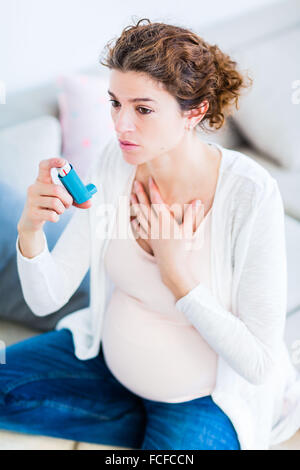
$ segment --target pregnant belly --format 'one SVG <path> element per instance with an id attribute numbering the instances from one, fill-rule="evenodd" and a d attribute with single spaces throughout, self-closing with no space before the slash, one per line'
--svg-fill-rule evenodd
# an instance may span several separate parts
<path id="1" fill-rule="evenodd" d="M 151 400 L 171 402 L 182 401 L 210 394 L 215 385 L 217 362 L 217 354 L 213 351 L 193 325 L 172 321 L 169 316 L 164 318 L 163 314 L 159 315 L 143 308 L 143 304 L 115 289 L 105 314 L 102 341 L 104 355 L 107 365 L 115 377 L 127 388 L 138 395 Z"/>

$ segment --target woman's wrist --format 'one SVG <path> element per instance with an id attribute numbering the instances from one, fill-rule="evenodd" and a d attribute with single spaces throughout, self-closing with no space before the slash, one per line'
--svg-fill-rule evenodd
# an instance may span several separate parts
<path id="1" fill-rule="evenodd" d="M 41 230 L 34 232 L 29 232 L 18 230 L 18 244 L 20 252 L 23 256 L 30 259 L 35 257 L 43 251 L 45 247 L 44 232 Z"/>
<path id="2" fill-rule="evenodd" d="M 172 292 L 177 302 L 181 298 L 188 294 L 192 289 L 198 285 L 200 281 L 195 279 L 190 273 L 183 271 L 170 275 L 163 281 Z"/>

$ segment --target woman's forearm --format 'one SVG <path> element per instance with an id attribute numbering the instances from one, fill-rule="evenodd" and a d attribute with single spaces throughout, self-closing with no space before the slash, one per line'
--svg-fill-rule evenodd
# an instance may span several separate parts
<path id="1" fill-rule="evenodd" d="M 35 315 L 42 316 L 53 313 L 65 305 L 77 289 L 89 269 L 90 259 L 90 248 L 89 217 L 87 211 L 78 209 L 65 228 L 50 252 L 44 231 L 37 232 L 35 235 L 18 227 L 19 234 L 16 241 L 17 265 L 19 277 L 25 301 Z"/>
<path id="2" fill-rule="evenodd" d="M 25 301 L 34 314 L 41 316 L 58 311 L 67 301 L 66 296 L 68 293 L 66 275 L 62 266 L 58 264 L 53 256 L 49 251 L 46 238 L 44 232 L 42 231 L 32 233 L 27 231 L 20 230 L 16 243 L 17 257 L 17 265 L 19 277 Z"/>

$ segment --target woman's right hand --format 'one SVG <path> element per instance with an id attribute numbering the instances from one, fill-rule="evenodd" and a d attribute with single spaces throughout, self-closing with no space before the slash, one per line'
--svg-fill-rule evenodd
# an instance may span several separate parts
<path id="1" fill-rule="evenodd" d="M 91 199 L 81 204 L 77 204 L 64 186 L 53 183 L 51 175 L 51 168 L 56 167 L 63 167 L 66 162 L 64 158 L 50 158 L 39 162 L 39 172 L 35 182 L 27 188 L 27 197 L 24 209 L 18 224 L 18 231 L 29 232 L 36 232 L 41 230 L 46 221 L 56 222 L 59 221 L 59 216 L 73 205 L 79 208 L 86 209 L 91 207 Z"/>

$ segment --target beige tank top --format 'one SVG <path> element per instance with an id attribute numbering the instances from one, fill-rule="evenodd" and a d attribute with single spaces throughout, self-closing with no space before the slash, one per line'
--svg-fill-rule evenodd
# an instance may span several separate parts
<path id="1" fill-rule="evenodd" d="M 104 261 L 107 272 L 116 286 L 105 313 L 102 338 L 103 351 L 106 364 L 117 380 L 135 394 L 150 400 L 173 403 L 187 401 L 211 394 L 215 386 L 217 363 L 217 355 L 195 328 L 175 306 L 176 300 L 171 290 L 162 282 L 159 269 L 155 257 L 145 251 L 137 242 L 133 234 L 130 219 L 130 193 L 134 176 L 129 177 L 123 196 L 123 203 L 127 204 L 128 218 L 122 212 L 125 206 L 119 203 L 114 231 L 106 252 Z M 197 271 L 197 278 L 206 286 L 210 288 L 210 240 L 211 208 L 194 234 L 192 242 L 193 249 L 189 250 L 188 257 L 189 269 Z M 120 232 L 130 235 L 120 238 Z"/>

